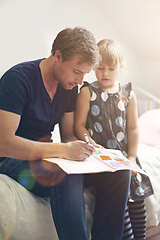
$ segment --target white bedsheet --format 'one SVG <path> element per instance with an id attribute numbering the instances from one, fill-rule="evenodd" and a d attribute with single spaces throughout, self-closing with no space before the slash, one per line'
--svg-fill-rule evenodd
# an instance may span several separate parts
<path id="1" fill-rule="evenodd" d="M 160 146 L 153 145 L 149 145 L 144 143 L 140 143 L 139 146 L 138 150 L 138 154 L 141 164 L 143 168 L 147 173 L 151 180 L 154 192 L 154 195 L 151 196 L 146 199 L 145 199 L 147 214 L 147 223 L 148 227 L 150 225 L 157 226 L 160 222 L 160 186 L 159 188 L 160 182 Z"/>
<path id="2" fill-rule="evenodd" d="M 24 188 L 18 183 L 6 175 L 0 174 L 0 240 L 58 240 L 57 234 L 52 218 L 51 210 L 49 202 L 49 199 L 43 199 L 36 196 Z M 90 191 L 86 190 L 84 196 L 85 198 L 87 230 L 88 235 L 90 235 L 90 227 L 92 223 L 92 214 L 94 206 L 94 198 Z"/>

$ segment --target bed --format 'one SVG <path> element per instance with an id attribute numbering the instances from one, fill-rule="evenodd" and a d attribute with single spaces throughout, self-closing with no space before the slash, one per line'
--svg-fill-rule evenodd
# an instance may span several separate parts
<path id="1" fill-rule="evenodd" d="M 7 176 L 0 174 L 0 240 L 58 240 L 51 214 L 51 211 L 48 198 L 44 199 L 40 198 L 29 192 L 12 179 Z M 155 194 L 145 200 L 147 212 L 147 223 L 146 240 L 160 240 L 160 187 L 159 189 L 160 176 L 159 172 L 160 168 L 160 121 L 156 120 L 160 118 L 160 99 L 157 98 L 141 89 L 134 86 L 134 89 L 137 95 L 138 101 L 140 140 L 138 151 L 140 161 L 143 168 L 148 174 L 151 180 Z M 87 226 L 92 225 L 92 215 L 94 206 L 93 193 L 85 191 L 86 217 Z M 88 235 L 90 237 L 89 227 L 87 227 Z"/>
<path id="2" fill-rule="evenodd" d="M 160 190 L 159 186 L 160 180 L 160 173 L 159 175 L 160 167 L 160 99 L 156 97 L 150 93 L 137 86 L 133 86 L 134 90 L 136 94 L 138 101 L 138 107 L 139 119 L 138 119 L 140 135 L 140 139 L 138 151 L 138 155 L 142 166 L 149 176 L 153 186 L 154 194 L 145 200 L 146 207 L 147 213 L 147 227 L 146 236 L 147 240 L 160 240 Z"/>
<path id="3" fill-rule="evenodd" d="M 148 240 L 159 240 L 160 238 L 160 191 L 159 187 L 160 177 L 159 170 L 160 172 L 160 145 L 151 145 L 144 143 L 140 143 L 138 152 L 139 156 L 143 169 L 145 169 L 149 176 L 154 190 L 154 195 L 150 196 L 150 197 L 145 199 L 145 201 L 147 212 L 147 229 L 146 236 Z"/>

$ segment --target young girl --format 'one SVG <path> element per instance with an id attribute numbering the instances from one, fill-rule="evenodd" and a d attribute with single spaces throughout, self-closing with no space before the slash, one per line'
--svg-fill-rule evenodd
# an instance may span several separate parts
<path id="1" fill-rule="evenodd" d="M 78 138 L 85 141 L 84 134 L 85 132 L 89 137 L 90 143 L 96 147 L 100 147 L 100 145 L 106 148 L 121 150 L 126 157 L 132 162 L 136 163 L 138 142 L 138 126 L 137 105 L 135 93 L 133 92 L 131 83 L 123 84 L 119 83 L 119 75 L 124 67 L 124 58 L 121 46 L 115 41 L 109 39 L 105 39 L 98 42 L 99 51 L 101 56 L 101 60 L 98 66 L 94 69 L 96 75 L 97 81 L 90 84 L 86 82 L 83 85 L 77 99 L 75 115 L 75 132 Z M 126 210 L 123 239 L 145 239 L 146 221 L 146 215 L 144 202 L 144 198 L 152 194 L 152 189 L 150 185 L 148 193 L 140 186 L 138 186 L 138 196 L 133 199 L 129 198 Z M 137 173 L 133 173 L 134 177 L 138 175 L 141 177 L 139 174 L 135 175 Z"/>

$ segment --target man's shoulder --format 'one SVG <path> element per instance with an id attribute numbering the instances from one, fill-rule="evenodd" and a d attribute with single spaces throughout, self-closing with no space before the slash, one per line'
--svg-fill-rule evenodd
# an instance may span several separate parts
<path id="1" fill-rule="evenodd" d="M 39 60 L 28 61 L 19 63 L 15 65 L 7 71 L 22 72 L 22 70 L 30 71 L 28 70 L 34 70 L 34 69 L 39 67 L 39 63 L 43 60 L 41 59 L 37 59 Z"/>
<path id="2" fill-rule="evenodd" d="M 5 75 L 12 74 L 22 74 L 26 72 L 28 72 L 34 70 L 39 67 L 39 63 L 43 60 L 42 59 L 38 59 L 38 60 L 27 61 L 19 63 L 13 66 L 6 71 L 2 77 Z"/>
<path id="3" fill-rule="evenodd" d="M 28 61 L 19 63 L 15 65 L 6 71 L 1 78 L 1 82 L 8 81 L 6 82 L 12 81 L 16 82 L 19 81 L 23 82 L 27 80 L 28 83 L 28 80 L 26 79 L 30 79 L 31 80 L 32 78 L 35 79 L 38 73 L 38 75 L 40 75 L 40 71 L 39 64 L 42 60 L 43 59 L 37 59 L 39 60 Z"/>

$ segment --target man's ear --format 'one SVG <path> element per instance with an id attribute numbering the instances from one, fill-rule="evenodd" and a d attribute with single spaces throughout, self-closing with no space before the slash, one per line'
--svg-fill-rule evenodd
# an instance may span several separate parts
<path id="1" fill-rule="evenodd" d="M 60 50 L 58 50 L 56 51 L 54 57 L 55 55 L 55 59 L 58 63 L 58 61 L 62 61 L 62 52 L 61 54 Z"/>

